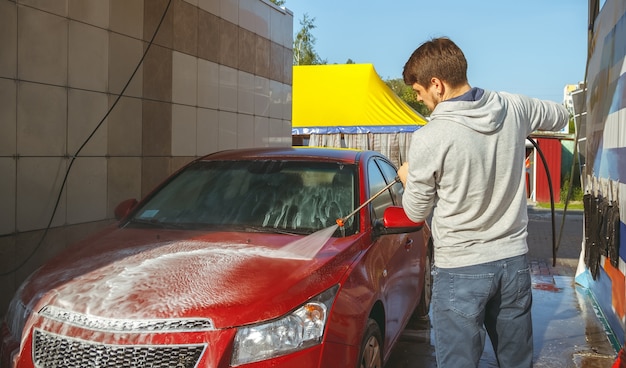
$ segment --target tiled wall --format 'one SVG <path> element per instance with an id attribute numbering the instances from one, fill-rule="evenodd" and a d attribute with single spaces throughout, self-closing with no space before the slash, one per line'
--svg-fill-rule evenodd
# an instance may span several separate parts
<path id="1" fill-rule="evenodd" d="M 293 15 L 263 0 L 0 0 L 0 289 L 0 314 L 4 313 L 12 292 L 31 271 L 69 244 L 112 222 L 114 206 L 123 199 L 142 196 L 172 172 L 193 158 L 222 149 L 259 146 L 291 145 L 291 104 Z M 163 16 L 163 20 L 153 43 L 121 98 L 117 98 L 141 59 Z M 51 220 L 52 227 L 39 247 L 45 227 Z M 65 175 L 71 164 L 71 170 L 64 184 Z M 57 197 L 59 202 L 52 220 Z"/>

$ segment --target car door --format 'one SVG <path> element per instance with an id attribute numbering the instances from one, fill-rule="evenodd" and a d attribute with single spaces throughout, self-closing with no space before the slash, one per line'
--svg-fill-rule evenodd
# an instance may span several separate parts
<path id="1" fill-rule="evenodd" d="M 378 236 L 374 245 L 384 263 L 381 280 L 381 290 L 383 294 L 386 312 L 386 342 L 394 341 L 398 336 L 419 300 L 419 286 L 420 272 L 423 268 L 419 264 L 422 251 L 419 232 Z M 370 161 L 368 169 L 368 182 L 370 195 L 377 193 L 394 180 L 397 174 L 395 169 L 388 161 L 377 158 Z M 382 217 L 385 209 L 393 205 L 401 205 L 403 188 L 401 183 L 396 183 L 388 190 L 372 201 L 371 216 L 373 222 Z"/>

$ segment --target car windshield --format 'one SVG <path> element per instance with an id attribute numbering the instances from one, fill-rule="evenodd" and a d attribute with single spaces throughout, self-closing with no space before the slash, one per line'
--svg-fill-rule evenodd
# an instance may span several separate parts
<path id="1" fill-rule="evenodd" d="M 135 226 L 155 226 L 167 228 L 202 229 L 212 228 L 254 231 L 286 232 L 307 234 L 336 224 L 336 220 L 350 214 L 355 207 L 355 176 L 356 166 L 335 163 L 303 161 L 268 161 L 200 161 L 188 167 L 173 178 L 136 211 L 128 224 Z M 354 233 L 354 221 L 352 217 L 346 221 L 344 232 Z"/>

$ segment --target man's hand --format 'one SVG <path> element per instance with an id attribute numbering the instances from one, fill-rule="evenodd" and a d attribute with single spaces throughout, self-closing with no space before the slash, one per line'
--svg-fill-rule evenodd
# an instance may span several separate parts
<path id="1" fill-rule="evenodd" d="M 397 173 L 399 178 L 403 185 L 404 186 L 406 186 L 406 182 L 408 174 L 408 162 L 404 162 L 398 170 Z"/>

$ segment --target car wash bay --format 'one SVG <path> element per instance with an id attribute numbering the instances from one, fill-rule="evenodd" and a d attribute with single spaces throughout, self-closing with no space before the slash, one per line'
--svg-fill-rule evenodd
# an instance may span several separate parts
<path id="1" fill-rule="evenodd" d="M 533 301 L 534 367 L 557 368 L 573 367 L 598 368 L 610 367 L 617 353 L 616 348 L 612 342 L 601 317 L 596 314 L 596 307 L 586 290 L 574 282 L 574 277 L 578 263 L 582 238 L 583 220 L 582 211 L 568 211 L 558 252 L 555 267 L 552 266 L 552 230 L 550 210 L 540 209 L 529 205 L 529 219 L 528 232 L 529 256 L 533 272 Z M 413 321 L 405 330 L 384 368 L 406 368 L 413 367 L 436 368 L 434 337 L 429 321 Z M 495 355 L 488 340 L 478 367 L 498 367 Z M 563 213 L 557 210 L 556 220 L 557 238 Z"/>

